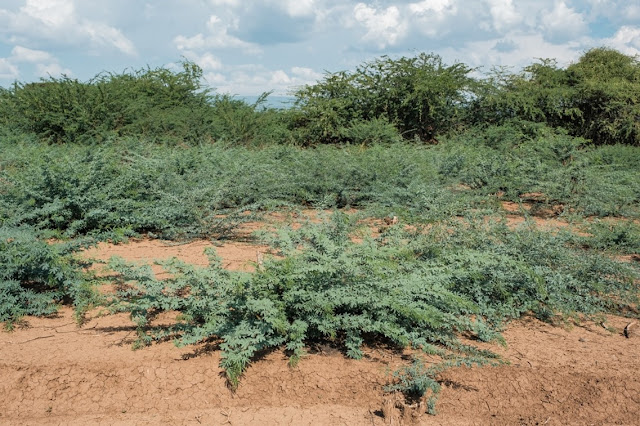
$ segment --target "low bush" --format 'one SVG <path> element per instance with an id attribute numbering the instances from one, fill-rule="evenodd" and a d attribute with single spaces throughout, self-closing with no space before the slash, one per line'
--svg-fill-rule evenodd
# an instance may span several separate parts
<path id="1" fill-rule="evenodd" d="M 583 229 L 589 235 L 583 236 L 577 236 L 575 239 L 577 244 L 583 247 L 606 252 L 621 254 L 640 254 L 640 225 L 630 220 L 618 219 L 620 220 L 600 220 L 589 224 Z"/>
<path id="2" fill-rule="evenodd" d="M 0 227 L 0 321 L 9 328 L 24 315 L 40 316 L 54 314 L 57 310 L 60 302 L 67 302 L 75 306 L 76 318 L 81 322 L 83 314 L 90 306 L 98 300 L 93 288 L 93 278 L 82 270 L 89 264 L 75 257 L 74 252 L 88 244 L 82 242 L 50 244 L 37 238 L 35 230 L 24 227 L 16 228 Z"/>
<path id="3" fill-rule="evenodd" d="M 237 387 L 239 378 L 259 351 L 285 347 L 293 364 L 298 363 L 308 345 L 328 341 L 341 347 L 348 357 L 361 358 L 363 344 L 387 343 L 398 348 L 409 346 L 440 357 L 443 362 L 408 381 L 406 374 L 395 388 L 410 392 L 433 388 L 434 375 L 443 368 L 458 365 L 478 365 L 499 362 L 495 354 L 461 343 L 458 338 L 461 334 L 485 341 L 501 339 L 499 332 L 506 321 L 529 313 L 547 321 L 580 314 L 595 315 L 604 312 L 632 312 L 637 316 L 638 290 L 634 283 L 639 277 L 638 270 L 600 255 L 572 248 L 566 235 L 551 235 L 526 226 L 511 232 L 505 224 L 486 224 L 482 221 L 458 222 L 412 231 L 394 225 L 376 239 L 365 237 L 362 243 L 353 243 L 354 219 L 336 211 L 329 222 L 308 225 L 298 230 L 284 229 L 267 240 L 282 258 L 268 258 L 255 274 L 225 271 L 211 251 L 209 268 L 199 268 L 174 260 L 161 263 L 173 276 L 162 281 L 155 278 L 149 267 L 132 266 L 114 258 L 109 266 L 119 273 L 119 292 L 112 305 L 113 310 L 129 312 L 138 326 L 139 343 L 148 343 L 155 339 L 173 337 L 182 345 L 197 343 L 210 338 L 219 339 L 222 356 L 221 364 L 231 385 Z M 159 311 L 178 311 L 177 324 L 167 327 L 153 327 L 153 318 Z"/>

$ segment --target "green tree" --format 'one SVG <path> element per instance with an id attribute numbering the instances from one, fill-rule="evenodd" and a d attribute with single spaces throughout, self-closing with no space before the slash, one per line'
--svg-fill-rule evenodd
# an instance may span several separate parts
<path id="1" fill-rule="evenodd" d="M 572 104 L 582 112 L 573 122 L 572 133 L 592 140 L 598 144 L 608 144 L 621 143 L 640 146 L 640 63 L 637 57 L 629 56 L 613 49 L 605 48 L 596 48 L 585 53 L 578 62 L 568 67 L 566 72 L 570 82 L 574 87 L 572 98 Z"/>
<path id="2" fill-rule="evenodd" d="M 640 145 L 640 64 L 636 58 L 608 48 L 594 48 L 585 53 L 578 61 L 565 69 L 558 67 L 555 60 L 545 59 L 524 68 L 521 73 L 513 74 L 504 69 L 494 70 L 479 86 L 477 97 L 471 105 L 469 117 L 472 124 L 490 123 L 501 124 L 508 120 L 520 120 L 545 123 L 552 127 L 565 129 L 574 136 L 584 137 L 599 145 L 620 143 L 632 145 Z"/>
<path id="3" fill-rule="evenodd" d="M 474 81 L 469 75 L 472 69 L 463 64 L 446 65 L 438 55 L 421 53 L 414 57 L 403 57 L 396 59 L 385 56 L 363 64 L 353 72 L 341 72 L 328 74 L 317 84 L 304 87 L 296 92 L 299 114 L 296 124 L 302 131 L 303 139 L 327 143 L 352 141 L 353 127 L 372 122 L 372 126 L 380 126 L 380 120 L 396 128 L 404 138 L 432 141 L 439 135 L 454 129 L 460 124 L 469 100 Z"/>

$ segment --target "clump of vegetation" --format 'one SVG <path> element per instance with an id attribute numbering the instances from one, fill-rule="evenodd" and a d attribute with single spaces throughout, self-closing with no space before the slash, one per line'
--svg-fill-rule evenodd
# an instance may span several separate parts
<path id="1" fill-rule="evenodd" d="M 197 343 L 209 338 L 221 339 L 222 365 L 233 388 L 257 352 L 282 347 L 289 352 L 291 364 L 298 363 L 308 345 L 328 341 L 343 348 L 348 357 L 361 358 L 363 344 L 383 341 L 400 349 L 409 346 L 440 357 L 443 363 L 410 380 L 405 377 L 396 388 L 413 392 L 434 388 L 435 374 L 444 367 L 496 363 L 496 355 L 459 342 L 458 336 L 464 334 L 484 341 L 501 340 L 499 332 L 506 321 L 528 313 L 545 320 L 580 314 L 592 315 L 603 312 L 635 311 L 638 301 L 634 280 L 638 278 L 638 270 L 596 254 L 586 254 L 570 245 L 566 236 L 549 234 L 526 227 L 511 232 L 504 224 L 485 225 L 483 221 L 456 222 L 410 232 L 394 225 L 376 239 L 367 238 L 361 243 L 352 242 L 353 219 L 337 211 L 330 222 L 306 226 L 298 230 L 285 229 L 267 240 L 282 258 L 269 258 L 255 274 L 230 272 L 223 269 L 212 253 L 210 268 L 202 269 L 174 260 L 161 263 L 173 276 L 162 281 L 155 278 L 149 267 L 134 266 L 117 259 L 109 264 L 119 275 L 120 290 L 113 302 L 113 309 L 129 312 L 138 326 L 139 344 L 171 336 L 181 345 Z M 160 311 L 179 311 L 178 324 L 168 327 L 152 328 L 153 317 Z"/>
<path id="2" fill-rule="evenodd" d="M 601 220 L 591 223 L 583 229 L 589 234 L 585 236 L 575 236 L 576 243 L 583 247 L 601 251 L 623 254 L 640 254 L 640 225 L 630 220 L 616 219 L 618 220 Z"/>
<path id="3" fill-rule="evenodd" d="M 95 144 L 123 137 L 134 137 L 154 142 L 173 144 L 195 144 L 207 141 L 222 140 L 240 144 L 250 144 L 258 136 L 277 138 L 279 142 L 286 139 L 287 127 L 281 121 L 278 111 L 261 108 L 267 93 L 254 106 L 226 95 L 214 95 L 202 82 L 202 71 L 195 63 L 183 62 L 181 72 L 166 68 L 144 69 L 119 73 L 103 73 L 86 82 L 64 76 L 59 78 L 51 77 L 35 83 L 16 83 L 8 89 L 0 90 L 0 124 L 7 129 L 36 135 L 39 139 L 52 143 L 72 143 Z"/>
<path id="4" fill-rule="evenodd" d="M 88 264 L 74 257 L 73 253 L 87 243 L 79 242 L 50 244 L 37 238 L 37 234 L 31 229 L 23 227 L 18 228 L 0 227 L 0 322 L 9 328 L 24 315 L 50 315 L 57 311 L 59 302 L 65 301 L 75 306 L 77 319 L 80 323 L 84 312 L 98 299 L 93 289 L 94 283 L 90 275 L 81 270 Z"/>
<path id="5" fill-rule="evenodd" d="M 191 147 L 161 146 L 132 139 L 109 143 L 96 147 L 46 145 L 23 142 L 2 144 L 3 156 L 0 160 L 0 222 L 11 226 L 28 225 L 44 231 L 48 236 L 66 238 L 83 235 L 117 239 L 143 233 L 164 238 L 231 237 L 236 226 L 252 217 L 240 215 L 246 211 L 258 212 L 279 207 L 343 208 L 348 206 L 367 210 L 377 216 L 402 215 L 406 221 L 436 221 L 463 214 L 472 209 L 489 213 L 501 211 L 496 193 L 504 200 L 519 202 L 525 194 L 540 193 L 539 205 L 561 214 L 638 217 L 640 213 L 640 180 L 636 171 L 640 167 L 633 147 L 621 146 L 585 147 L 585 141 L 536 123 L 509 123 L 445 138 L 436 146 L 417 146 L 407 143 L 389 145 L 377 144 L 367 148 L 324 146 L 308 149 L 287 145 L 272 145 L 258 149 L 217 144 Z"/>
<path id="6" fill-rule="evenodd" d="M 640 113 L 640 64 L 639 59 L 609 48 L 594 48 L 585 53 L 578 61 L 565 69 L 559 68 L 554 59 L 544 59 L 527 67 L 519 74 L 514 74 L 502 69 L 493 73 L 482 84 L 472 108 L 472 120 L 476 123 L 486 122 L 499 123 L 516 118 L 529 121 L 546 123 L 552 127 L 566 129 L 570 134 L 590 140 L 596 144 L 619 144 L 640 145 L 640 125 L 637 118 Z"/>
<path id="7" fill-rule="evenodd" d="M 463 64 L 445 65 L 439 56 L 422 53 L 414 57 L 395 59 L 386 56 L 364 64 L 352 72 L 328 73 L 322 81 L 296 91 L 297 108 L 294 125 L 300 132 L 300 137 L 306 144 L 351 142 L 362 143 L 371 140 L 363 135 L 374 131 L 387 142 L 392 142 L 401 136 L 408 140 L 432 141 L 439 135 L 454 130 L 459 126 L 473 81 L 469 74 L 473 70 Z"/>

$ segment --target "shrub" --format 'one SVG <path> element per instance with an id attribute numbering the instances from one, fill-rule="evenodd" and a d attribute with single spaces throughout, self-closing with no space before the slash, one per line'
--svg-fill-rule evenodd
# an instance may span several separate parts
<path id="1" fill-rule="evenodd" d="M 298 230 L 284 229 L 268 240 L 282 258 L 267 259 L 255 274 L 226 272 L 212 253 L 210 266 L 206 269 L 190 266 L 176 260 L 161 263 L 173 275 L 165 281 L 156 280 L 149 267 L 132 266 L 116 259 L 109 264 L 119 275 L 120 290 L 112 309 L 129 312 L 138 326 L 139 343 L 147 343 L 159 338 L 176 337 L 179 344 L 194 344 L 209 338 L 221 339 L 222 365 L 232 386 L 237 386 L 239 378 L 259 351 L 285 347 L 293 364 L 298 363 L 306 345 L 328 341 L 340 346 L 350 358 L 360 358 L 364 342 L 385 342 L 399 348 L 410 346 L 440 357 L 442 363 L 400 383 L 398 389 L 415 392 L 433 389 L 436 374 L 444 368 L 459 365 L 479 365 L 496 362 L 496 355 L 461 343 L 457 338 L 462 334 L 486 341 L 500 338 L 499 332 L 505 321 L 529 313 L 546 320 L 578 313 L 593 315 L 603 312 L 637 312 L 638 292 L 634 283 L 639 271 L 599 255 L 572 248 L 566 235 L 551 235 L 525 226 L 512 233 L 505 224 L 486 224 L 482 221 L 458 222 L 412 231 L 394 225 L 376 239 L 367 238 L 361 243 L 353 243 L 354 221 L 338 211 L 329 222 L 306 226 Z M 179 311 L 178 323 L 168 327 L 153 327 L 152 319 L 160 311 Z"/>
<path id="2" fill-rule="evenodd" d="M 638 119 L 640 115 L 640 61 L 636 58 L 608 48 L 595 48 L 585 53 L 578 62 L 568 67 L 566 72 L 574 87 L 572 102 L 582 113 L 572 121 L 572 129 L 574 133 L 594 141 L 598 144 L 619 144 L 640 145 L 640 123 Z"/>
<path id="3" fill-rule="evenodd" d="M 298 116 L 294 118 L 294 125 L 299 128 L 300 137 L 305 144 L 346 142 L 351 141 L 349 133 L 345 134 L 341 130 L 363 125 L 374 126 L 382 120 L 387 121 L 396 127 L 403 137 L 410 140 L 432 141 L 439 135 L 457 128 L 464 113 L 464 108 L 469 98 L 468 93 L 474 82 L 468 75 L 472 69 L 462 64 L 445 65 L 439 56 L 422 53 L 414 57 L 394 59 L 385 56 L 360 66 L 353 72 L 340 72 L 326 75 L 324 79 L 314 85 L 304 87 L 296 92 L 296 105 L 299 109 Z"/>
<path id="4" fill-rule="evenodd" d="M 55 313 L 60 302 L 68 302 L 74 305 L 77 319 L 81 321 L 83 313 L 98 299 L 93 289 L 91 276 L 81 270 L 88 264 L 72 256 L 75 251 L 88 244 L 82 242 L 50 244 L 37 238 L 37 233 L 27 227 L 13 228 L 0 226 L 0 320 L 9 328 L 24 315 L 49 315 Z"/>
<path id="5" fill-rule="evenodd" d="M 521 73 L 513 74 L 502 69 L 493 72 L 478 87 L 469 115 L 472 123 L 479 124 L 487 122 L 497 124 L 516 118 L 524 120 L 545 123 L 552 127 L 566 129 L 570 134 L 590 140 L 597 144 L 619 144 L 640 145 L 640 126 L 637 118 L 640 113 L 640 62 L 636 58 L 608 48 L 595 48 L 588 51 L 575 63 L 564 69 L 558 67 L 554 59 L 545 59 L 524 68 Z"/>
<path id="6" fill-rule="evenodd" d="M 85 83 L 65 76 L 58 78 L 52 77 L 37 83 L 15 83 L 13 87 L 2 92 L 0 106 L 5 126 L 27 132 L 33 132 L 41 139 L 54 143 L 79 142 L 87 143 L 104 141 L 114 135 L 121 136 L 134 135 L 158 141 L 199 141 L 210 133 L 211 123 L 208 90 L 200 85 L 202 71 L 194 64 L 185 61 L 182 72 L 174 72 L 166 68 L 146 69 L 118 74 L 107 73 L 99 75 Z"/>

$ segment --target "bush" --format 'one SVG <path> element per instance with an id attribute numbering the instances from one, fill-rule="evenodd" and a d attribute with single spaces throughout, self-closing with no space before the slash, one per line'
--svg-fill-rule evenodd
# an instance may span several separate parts
<path id="1" fill-rule="evenodd" d="M 97 299 L 92 287 L 92 278 L 81 270 L 88 265 L 73 256 L 74 251 L 88 244 L 79 242 L 50 244 L 37 238 L 37 233 L 32 229 L 25 227 L 16 228 L 0 227 L 0 320 L 9 328 L 24 315 L 49 315 L 57 312 L 59 302 L 68 302 L 74 305 L 77 319 L 81 320 L 83 314 Z"/>
<path id="2" fill-rule="evenodd" d="M 458 128 L 474 80 L 467 76 L 473 70 L 462 64 L 445 65 L 439 56 L 422 53 L 414 57 L 394 59 L 385 56 L 360 66 L 353 72 L 340 72 L 326 75 L 324 79 L 314 85 L 304 87 L 296 92 L 298 114 L 294 119 L 294 123 L 304 144 L 349 142 L 353 140 L 341 130 L 363 125 L 374 126 L 382 120 L 394 125 L 403 138 L 411 140 L 432 141 L 439 135 Z"/>
<path id="3" fill-rule="evenodd" d="M 16 83 L 11 89 L 3 91 L 0 98 L 4 125 L 22 131 L 35 133 L 38 137 L 51 143 L 81 142 L 88 143 L 104 141 L 113 135 L 120 136 L 134 135 L 158 141 L 199 141 L 210 133 L 211 123 L 208 90 L 202 87 L 200 83 L 202 72 L 195 64 L 184 62 L 182 72 L 174 72 L 165 68 L 148 69 L 118 74 L 102 73 L 86 83 L 64 76 L 60 78 L 51 77 L 38 83 Z"/>
<path id="4" fill-rule="evenodd" d="M 227 272 L 211 252 L 209 269 L 198 268 L 173 260 L 161 263 L 173 275 L 165 281 L 156 280 L 149 267 L 132 266 L 114 258 L 109 266 L 119 273 L 119 293 L 113 304 L 113 310 L 130 312 L 138 327 L 139 343 L 148 343 L 155 339 L 173 337 L 182 345 L 197 343 L 209 338 L 221 339 L 222 365 L 232 386 L 237 386 L 239 378 L 259 351 L 285 347 L 294 365 L 302 357 L 306 346 L 328 341 L 343 348 L 347 356 L 360 359 L 364 342 L 385 342 L 399 348 L 410 346 L 440 357 L 442 363 L 400 386 L 407 391 L 432 389 L 436 374 L 444 368 L 456 365 L 480 365 L 497 361 L 496 355 L 461 343 L 457 338 L 462 334 L 486 341 L 500 338 L 499 332 L 505 321 L 530 313 L 544 320 L 580 314 L 594 315 L 603 312 L 637 312 L 638 291 L 633 281 L 639 278 L 638 270 L 599 255 L 572 248 L 567 234 L 551 235 L 525 226 L 513 232 L 504 224 L 487 224 L 483 221 L 458 222 L 408 232 L 395 225 L 375 239 L 367 238 L 361 243 L 353 243 L 354 219 L 336 211 L 330 222 L 306 226 L 298 230 L 284 229 L 267 240 L 282 258 L 267 259 L 255 274 Z M 177 324 L 167 327 L 153 327 L 152 319 L 160 311 L 179 311 Z"/>
<path id="5" fill-rule="evenodd" d="M 585 53 L 577 62 L 564 69 L 558 68 L 555 60 L 546 59 L 526 67 L 520 74 L 512 74 L 503 69 L 493 72 L 479 87 L 470 111 L 471 122 L 477 124 L 488 122 L 498 124 L 517 118 L 523 120 L 545 123 L 554 128 L 564 128 L 572 135 L 587 139 L 598 145 L 609 144 L 640 145 L 640 125 L 637 119 L 640 113 L 640 62 L 636 58 L 608 48 L 594 48 Z"/>
<path id="6" fill-rule="evenodd" d="M 174 71 L 166 68 L 144 69 L 120 73 L 103 73 L 84 83 L 65 76 L 58 78 L 51 77 L 36 83 L 16 83 L 9 89 L 0 89 L 0 125 L 6 129 L 34 134 L 39 138 L 50 143 L 75 143 L 90 144 L 101 143 L 123 137 L 134 137 L 155 142 L 173 144 L 193 144 L 218 140 L 234 143 L 247 144 L 282 143 L 291 140 L 285 113 L 260 107 L 269 93 L 264 94 L 256 104 L 251 105 L 227 95 L 212 95 L 209 88 L 202 85 L 202 70 L 191 62 L 182 62 L 182 71 Z"/>

